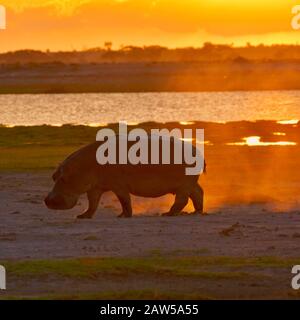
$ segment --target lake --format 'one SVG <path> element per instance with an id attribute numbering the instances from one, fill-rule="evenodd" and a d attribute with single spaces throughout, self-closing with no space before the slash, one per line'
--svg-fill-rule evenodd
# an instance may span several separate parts
<path id="1" fill-rule="evenodd" d="M 76 94 L 34 94 L 18 95 L 14 94 L 0 95 L 0 123 L 6 125 L 40 125 L 45 124 L 50 125 L 73 124 L 96 125 L 117 122 L 123 120 L 131 123 L 151 121 L 163 122 L 178 121 L 194 121 L 223 122 L 245 120 L 253 121 L 258 120 L 275 120 L 300 119 L 300 91 L 247 91 L 243 92 L 210 92 L 188 93 L 118 93 Z"/>

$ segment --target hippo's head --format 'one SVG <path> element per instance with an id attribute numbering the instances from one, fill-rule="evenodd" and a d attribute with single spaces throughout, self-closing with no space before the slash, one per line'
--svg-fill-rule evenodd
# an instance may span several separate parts
<path id="1" fill-rule="evenodd" d="M 49 209 L 58 210 L 64 210 L 71 209 L 77 204 L 79 196 L 84 193 L 90 188 L 89 183 L 84 181 L 85 179 L 80 175 L 80 171 L 76 170 L 67 166 L 60 166 L 53 175 L 52 177 L 55 184 L 52 190 L 45 199 L 45 204 Z"/>

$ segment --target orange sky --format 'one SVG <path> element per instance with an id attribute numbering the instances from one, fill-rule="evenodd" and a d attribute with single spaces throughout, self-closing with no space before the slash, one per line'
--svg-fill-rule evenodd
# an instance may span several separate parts
<path id="1" fill-rule="evenodd" d="M 0 4 L 7 7 L 7 30 L 0 32 L 0 51 L 28 48 L 36 49 L 67 50 L 88 48 L 102 46 L 105 41 L 112 41 L 115 49 L 124 44 L 142 45 L 157 44 L 171 47 L 184 46 L 201 46 L 203 42 L 208 41 L 222 43 L 233 43 L 237 45 L 244 45 L 247 41 L 254 44 L 263 43 L 300 43 L 300 31 L 293 31 L 291 27 L 292 7 L 300 2 L 296 0 L 0 0 Z"/>

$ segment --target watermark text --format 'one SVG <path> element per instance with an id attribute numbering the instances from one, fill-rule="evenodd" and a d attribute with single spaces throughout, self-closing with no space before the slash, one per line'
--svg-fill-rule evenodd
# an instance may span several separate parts
<path id="1" fill-rule="evenodd" d="M 300 288 L 300 265 L 297 265 L 293 266 L 292 270 L 292 274 L 296 274 L 295 275 L 292 279 L 291 285 L 294 290 L 299 290 Z"/>
<path id="2" fill-rule="evenodd" d="M 6 8 L 2 5 L 0 3 L 0 30 L 2 30 L 6 29 Z"/>
<path id="3" fill-rule="evenodd" d="M 300 5 L 297 5 L 292 8 L 292 14 L 294 15 L 291 22 L 291 25 L 294 30 L 300 30 Z"/>
<path id="4" fill-rule="evenodd" d="M 6 271 L 4 267 L 0 265 L 0 290 L 6 290 Z"/>
<path id="5" fill-rule="evenodd" d="M 102 165 L 109 164 L 113 165 L 118 164 L 145 165 L 168 165 L 172 164 L 177 165 L 184 165 L 186 175 L 199 175 L 205 170 L 204 153 L 204 129 L 183 129 L 175 128 L 171 130 L 165 128 L 159 129 L 151 129 L 150 133 L 140 128 L 136 128 L 129 131 L 126 122 L 119 122 L 119 132 L 116 133 L 114 130 L 107 128 L 99 130 L 96 137 L 96 141 L 103 142 L 99 147 L 96 154 L 97 162 Z M 191 144 L 194 140 L 195 145 Z"/>

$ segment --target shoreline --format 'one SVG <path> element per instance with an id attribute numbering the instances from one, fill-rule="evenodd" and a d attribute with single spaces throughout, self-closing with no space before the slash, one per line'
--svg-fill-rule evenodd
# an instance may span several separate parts
<path id="1" fill-rule="evenodd" d="M 224 89 L 220 88 L 218 89 L 204 90 L 206 89 L 200 90 L 167 90 L 163 91 L 159 89 L 155 91 L 150 89 L 151 90 L 130 91 L 132 90 L 123 91 L 113 90 L 115 89 L 105 91 L 101 90 L 79 91 L 81 90 L 72 91 L 72 88 L 68 91 L 64 91 L 64 89 L 53 90 L 45 91 L 38 91 L 33 90 L 31 91 L 27 89 L 18 91 L 11 90 L 11 89 L 3 91 L 0 87 L 0 95 L 56 95 L 79 94 L 102 94 L 100 93 L 107 94 L 123 94 L 130 93 L 135 94 L 144 93 L 146 94 L 157 93 L 216 93 L 221 92 L 219 93 L 244 92 L 259 92 L 294 91 L 300 91 L 300 84 L 299 86 L 288 88 L 274 88 L 258 89 L 254 88 L 246 89 L 248 88 L 242 89 Z M 270 119 L 262 119 L 267 121 Z"/>
<path id="2" fill-rule="evenodd" d="M 274 90 L 300 90 L 300 61 L 260 61 L 232 62 L 194 62 L 118 63 L 76 64 L 53 63 L 19 64 L 2 65 L 0 79 L 0 94 L 11 93 L 94 93 L 145 92 L 212 92 L 217 91 L 224 92 L 257 90 L 261 91 Z"/>

